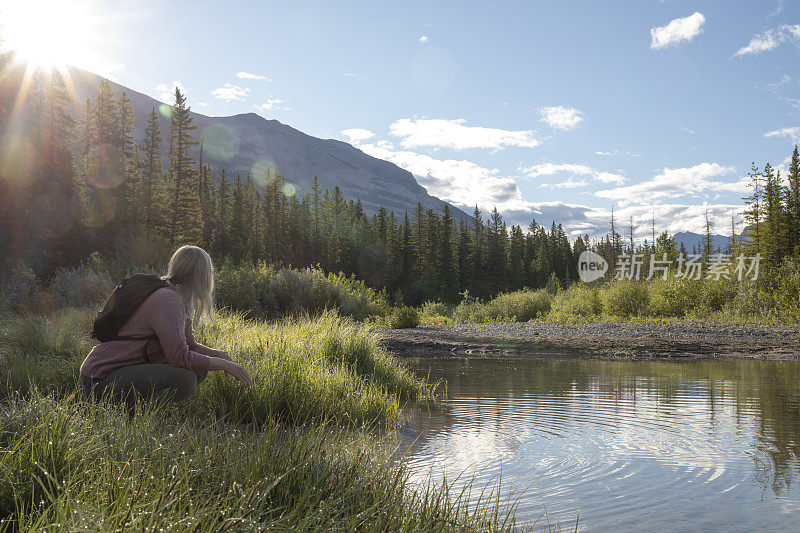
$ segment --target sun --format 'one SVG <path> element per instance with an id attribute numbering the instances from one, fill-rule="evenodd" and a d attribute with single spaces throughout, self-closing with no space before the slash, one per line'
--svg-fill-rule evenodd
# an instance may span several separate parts
<path id="1" fill-rule="evenodd" d="M 0 0 L 0 44 L 4 51 L 10 51 L 16 61 L 25 62 L 30 66 L 46 69 L 63 68 L 69 65 L 91 68 L 91 64 L 96 62 L 97 55 L 92 45 L 97 36 L 97 21 L 91 10 L 92 6 L 88 1 L 68 0 Z"/>

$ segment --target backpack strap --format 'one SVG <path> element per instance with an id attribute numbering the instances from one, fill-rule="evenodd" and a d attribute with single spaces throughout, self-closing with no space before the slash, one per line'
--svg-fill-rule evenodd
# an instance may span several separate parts
<path id="1" fill-rule="evenodd" d="M 147 352 L 147 347 L 150 341 L 154 340 L 158 340 L 158 336 L 155 334 L 147 336 L 117 336 L 106 342 L 121 341 L 133 341 L 144 340 L 145 342 L 142 351 L 143 358 L 146 364 L 150 364 L 149 356 Z"/>

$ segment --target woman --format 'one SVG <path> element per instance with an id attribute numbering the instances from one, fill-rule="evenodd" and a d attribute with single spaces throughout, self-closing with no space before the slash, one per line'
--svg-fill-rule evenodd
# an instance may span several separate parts
<path id="1" fill-rule="evenodd" d="M 162 278 L 168 282 L 168 287 L 159 288 L 146 299 L 119 331 L 119 337 L 145 337 L 155 335 L 159 339 L 142 346 L 148 340 L 115 340 L 98 344 L 89 353 L 80 367 L 80 381 L 85 392 L 99 397 L 112 390 L 114 397 L 125 400 L 132 406 L 135 391 L 148 399 L 169 399 L 179 401 L 190 396 L 209 371 L 223 370 L 249 387 L 253 385 L 251 378 L 242 366 L 234 362 L 226 352 L 201 345 L 194 338 L 192 322 L 212 317 L 213 268 L 210 256 L 201 248 L 194 246 L 182 246 L 170 258 L 167 275 Z"/>

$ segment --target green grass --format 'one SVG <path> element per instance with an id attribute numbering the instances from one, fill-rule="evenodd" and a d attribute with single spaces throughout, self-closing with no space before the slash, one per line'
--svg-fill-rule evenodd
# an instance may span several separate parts
<path id="1" fill-rule="evenodd" d="M 240 531 L 265 530 L 374 531 L 497 531 L 514 528 L 514 505 L 500 501 L 499 490 L 487 490 L 474 499 L 468 490 L 452 494 L 449 485 L 412 486 L 406 465 L 396 452 L 394 432 L 374 429 L 397 424 L 403 404 L 434 399 L 436 386 L 418 379 L 381 348 L 370 328 L 328 311 L 316 318 L 300 317 L 270 323 L 248 320 L 237 314 L 222 314 L 214 324 L 197 329 L 200 341 L 227 350 L 251 372 L 255 385 L 251 390 L 214 372 L 189 400 L 177 405 L 138 405 L 133 416 L 111 404 L 85 401 L 76 391 L 77 368 L 92 344 L 87 333 L 93 310 L 63 309 L 47 317 L 7 315 L 0 318 L 0 369 L 5 375 L 0 406 L 0 531 Z"/>
<path id="2" fill-rule="evenodd" d="M 164 406 L 141 406 L 133 420 L 113 406 L 86 402 L 71 396 L 45 396 L 35 390 L 25 397 L 14 395 L 6 402 L 0 420 L 0 517 L 3 529 L 25 531 L 220 531 L 224 530 L 411 531 L 495 531 L 513 527 L 513 508 L 500 502 L 496 493 L 488 493 L 481 501 L 469 503 L 465 494 L 450 494 L 447 486 L 411 487 L 405 465 L 392 458 L 388 441 L 323 425 L 291 427 L 272 421 L 253 432 L 212 418 L 183 417 L 177 409 Z"/>
<path id="3" fill-rule="evenodd" d="M 754 281 L 716 280 L 686 280 L 674 278 L 633 281 L 614 281 L 590 284 L 579 282 L 554 292 L 543 289 L 534 291 L 526 289 L 502 294 L 486 302 L 466 296 L 456 307 L 437 302 L 427 302 L 420 309 L 420 324 L 430 327 L 443 327 L 463 323 L 528 322 L 568 323 L 605 321 L 666 322 L 670 323 L 708 321 L 730 323 L 795 324 L 800 314 L 800 288 L 800 273 L 789 275 L 775 286 L 766 280 Z"/>
<path id="4" fill-rule="evenodd" d="M 237 314 L 221 313 L 214 324 L 197 328 L 198 342 L 226 350 L 251 373 L 255 387 L 248 389 L 218 372 L 212 373 L 187 404 L 187 408 L 202 413 L 212 412 L 217 416 L 233 422 L 257 424 L 272 418 L 299 425 L 315 420 L 353 426 L 366 424 L 393 425 L 397 423 L 401 406 L 408 401 L 431 400 L 436 386 L 418 379 L 380 346 L 375 335 L 368 327 L 326 311 L 318 318 L 302 317 L 288 318 L 276 323 L 248 320 Z M 47 317 L 8 315 L 0 324 L 0 369 L 6 378 L 0 385 L 0 391 L 6 397 L 13 391 L 26 391 L 32 384 L 45 392 L 75 389 L 80 363 L 93 345 L 87 334 L 92 315 L 90 310 L 63 309 Z"/>
<path id="5" fill-rule="evenodd" d="M 287 319 L 275 324 L 244 320 L 240 315 L 224 315 L 212 326 L 206 326 L 198 331 L 198 339 L 202 343 L 224 349 L 251 372 L 255 387 L 247 389 L 216 373 L 212 373 L 192 401 L 198 409 L 214 411 L 217 416 L 242 422 L 250 422 L 275 418 L 295 424 L 324 420 L 349 425 L 372 424 L 396 424 L 402 404 L 408 401 L 433 399 L 435 387 L 416 378 L 378 345 L 377 337 L 366 327 L 329 312 L 316 319 L 307 318 Z"/>

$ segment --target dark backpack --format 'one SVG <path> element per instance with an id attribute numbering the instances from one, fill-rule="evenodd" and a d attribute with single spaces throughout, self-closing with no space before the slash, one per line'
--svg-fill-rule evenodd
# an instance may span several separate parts
<path id="1" fill-rule="evenodd" d="M 95 317 L 93 326 L 92 337 L 104 342 L 130 340 L 144 340 L 143 355 L 146 362 L 148 362 L 147 345 L 149 341 L 158 339 L 157 335 L 143 336 L 119 336 L 118 333 L 144 301 L 158 289 L 170 286 L 168 282 L 155 275 L 143 274 L 137 274 L 121 281 L 112 292 L 101 311 Z"/>

